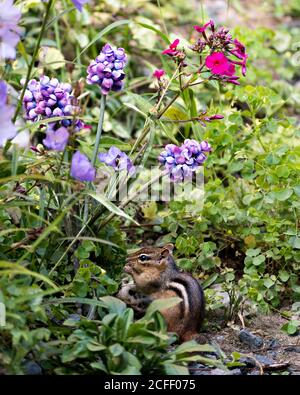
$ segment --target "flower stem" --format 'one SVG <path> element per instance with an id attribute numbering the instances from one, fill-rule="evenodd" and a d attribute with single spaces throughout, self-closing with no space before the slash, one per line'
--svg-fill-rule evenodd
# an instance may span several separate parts
<path id="1" fill-rule="evenodd" d="M 22 104 L 26 89 L 27 89 L 27 85 L 31 77 L 32 70 L 39 50 L 41 41 L 46 28 L 47 22 L 48 21 L 52 5 L 54 0 L 49 0 L 46 7 L 46 11 L 43 20 L 40 32 L 38 36 L 35 48 L 32 57 L 32 59 L 28 68 L 26 77 L 25 81 L 16 109 L 14 116 L 12 120 L 15 122 L 19 113 L 21 109 Z"/>
<path id="2" fill-rule="evenodd" d="M 96 137 L 94 149 L 92 159 L 92 166 L 94 167 L 96 162 L 98 150 L 99 148 L 102 131 L 103 125 L 104 115 L 105 111 L 106 99 L 106 95 L 102 95 L 101 98 L 100 109 L 100 113 L 99 120 L 98 124 Z"/>
<path id="3" fill-rule="evenodd" d="M 93 167 L 95 167 L 98 152 L 102 133 L 104 116 L 106 103 L 106 95 L 102 95 L 101 97 L 100 108 L 100 112 L 97 130 L 96 138 L 91 162 Z M 85 196 L 84 208 L 83 217 L 83 221 L 85 224 L 88 220 L 89 208 L 89 196 Z M 89 188 L 91 188 L 93 183 L 89 183 Z"/>

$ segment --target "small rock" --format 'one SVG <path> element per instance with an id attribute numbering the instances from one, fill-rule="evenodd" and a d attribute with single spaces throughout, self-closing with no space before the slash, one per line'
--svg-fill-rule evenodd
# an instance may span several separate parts
<path id="1" fill-rule="evenodd" d="M 234 369 L 230 371 L 231 370 L 225 370 L 218 368 L 208 369 L 206 368 L 197 370 L 191 372 L 192 375 L 240 375 L 242 374 L 240 370 L 241 369 Z"/>
<path id="2" fill-rule="evenodd" d="M 42 368 L 34 361 L 26 361 L 25 364 L 25 374 L 28 375 L 42 375 Z"/>
<path id="3" fill-rule="evenodd" d="M 273 358 L 271 359 L 276 359 L 277 357 L 277 352 L 275 351 L 268 351 L 267 353 L 268 357 Z"/>
<path id="4" fill-rule="evenodd" d="M 259 348 L 263 346 L 263 340 L 261 337 L 257 336 L 250 332 L 245 329 L 242 329 L 239 333 L 238 337 L 241 342 L 247 344 L 249 347 L 254 348 Z"/>
<path id="5" fill-rule="evenodd" d="M 195 370 L 197 371 L 193 371 L 192 370 L 191 375 L 209 375 L 211 374 L 209 370 Z"/>
<path id="6" fill-rule="evenodd" d="M 291 352 L 293 352 L 300 353 L 300 346 L 294 345 L 296 346 L 291 346 L 284 349 L 284 351 Z"/>
<path id="7" fill-rule="evenodd" d="M 247 357 L 241 357 L 239 360 L 240 362 L 245 364 L 244 368 L 255 367 L 256 365 L 255 361 L 254 360 L 254 359 Z"/>
<path id="8" fill-rule="evenodd" d="M 245 364 L 247 368 L 248 367 L 254 367 L 257 365 L 256 361 L 258 361 L 261 365 L 266 366 L 272 365 L 272 364 L 276 363 L 275 361 L 262 355 L 256 354 L 255 355 L 254 353 L 253 358 L 247 357 L 241 357 L 239 361 Z"/>
<path id="9" fill-rule="evenodd" d="M 212 369 L 210 372 L 210 375 L 229 375 L 233 374 L 229 371 L 218 368 L 214 368 L 216 369 Z"/>
<path id="10" fill-rule="evenodd" d="M 261 364 L 265 366 L 268 366 L 276 363 L 275 361 L 262 355 L 260 355 L 256 354 L 252 356 Z"/>
<path id="11" fill-rule="evenodd" d="M 270 339 L 272 340 L 268 340 L 265 342 L 265 346 L 269 348 L 277 348 L 279 345 L 279 341 L 276 339 Z"/>
<path id="12" fill-rule="evenodd" d="M 220 284 L 216 284 L 212 286 L 211 285 L 211 290 L 212 288 L 215 292 L 215 296 L 218 296 L 220 299 L 220 301 L 222 304 L 223 305 L 222 308 L 223 309 L 229 306 L 230 304 L 230 298 L 228 292 L 226 292 L 222 289 L 222 285 Z"/>
<path id="13" fill-rule="evenodd" d="M 249 372 L 248 375 L 260 375 L 260 371 L 256 370 Z"/>
<path id="14" fill-rule="evenodd" d="M 230 370 L 230 374 L 233 375 L 242 375 L 242 373 L 241 369 L 236 368 L 232 370 Z"/>

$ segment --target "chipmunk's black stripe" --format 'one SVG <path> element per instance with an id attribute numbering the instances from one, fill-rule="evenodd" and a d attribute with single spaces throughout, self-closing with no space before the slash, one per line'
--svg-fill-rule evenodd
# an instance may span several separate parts
<path id="1" fill-rule="evenodd" d="M 199 302 L 200 304 L 204 300 L 203 291 L 198 281 L 195 279 L 189 276 L 188 278 L 183 277 L 184 275 L 183 273 L 182 277 L 175 277 L 172 281 L 180 284 L 183 285 L 186 291 L 187 295 L 195 295 L 195 287 L 196 287 L 198 291 L 201 298 L 201 302 L 198 298 L 191 297 L 193 298 L 189 298 L 189 300 L 191 304 L 190 309 L 195 309 L 199 308 Z"/>

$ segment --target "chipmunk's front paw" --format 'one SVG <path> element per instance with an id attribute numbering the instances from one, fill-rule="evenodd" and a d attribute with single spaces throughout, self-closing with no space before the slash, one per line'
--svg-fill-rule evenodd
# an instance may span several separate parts
<path id="1" fill-rule="evenodd" d="M 184 334 L 181 339 L 183 343 L 184 342 L 192 340 L 194 340 L 199 344 L 207 344 L 209 341 L 208 337 L 203 334 L 201 334 L 193 332 L 188 332 Z"/>

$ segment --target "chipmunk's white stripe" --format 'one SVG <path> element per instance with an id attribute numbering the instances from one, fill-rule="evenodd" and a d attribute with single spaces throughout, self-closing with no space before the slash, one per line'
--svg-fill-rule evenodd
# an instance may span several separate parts
<path id="1" fill-rule="evenodd" d="M 169 286 L 176 289 L 181 293 L 184 305 L 184 316 L 186 317 L 189 313 L 189 300 L 186 288 L 184 285 L 174 281 L 173 282 L 169 282 L 168 285 Z"/>

